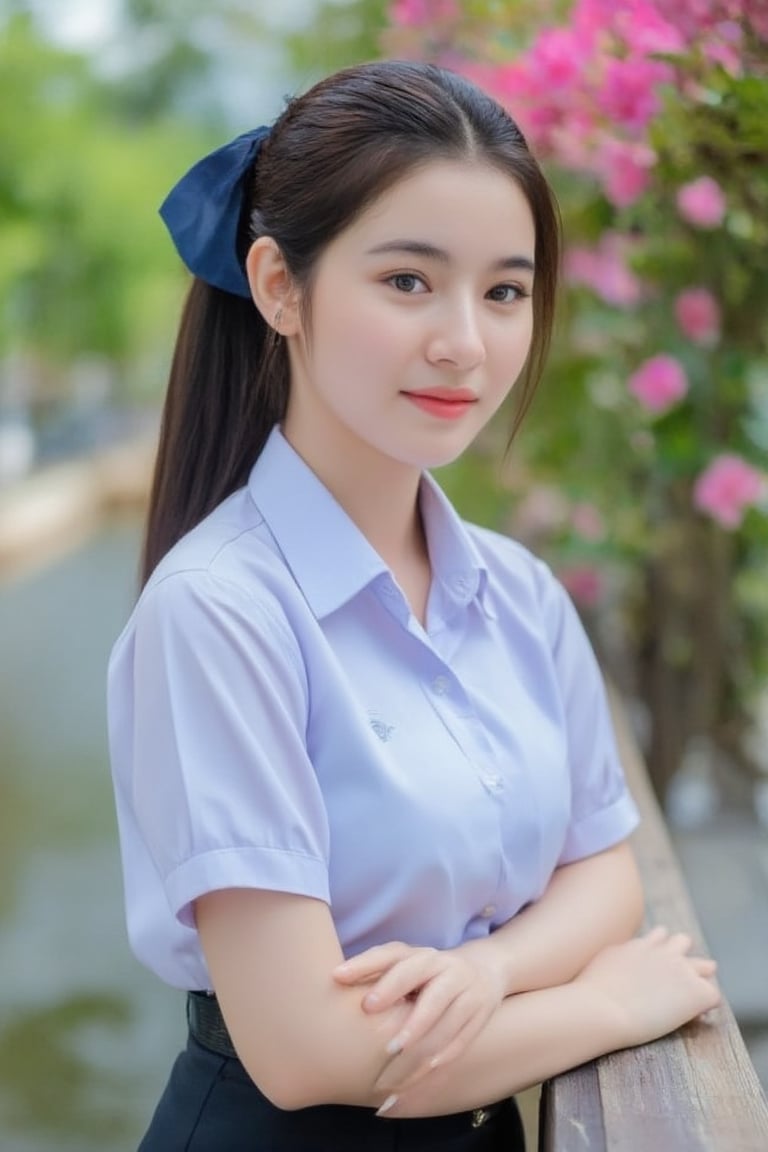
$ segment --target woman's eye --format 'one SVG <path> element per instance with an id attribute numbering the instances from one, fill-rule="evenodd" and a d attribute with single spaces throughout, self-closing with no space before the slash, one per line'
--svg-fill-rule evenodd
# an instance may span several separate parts
<path id="1" fill-rule="evenodd" d="M 510 303 L 518 299 L 525 298 L 528 294 L 519 285 L 509 284 L 500 284 L 491 289 L 488 294 L 488 297 L 495 302 L 504 303 Z"/>
<path id="2" fill-rule="evenodd" d="M 413 294 L 421 290 L 425 290 L 425 286 L 423 280 L 415 274 L 409 273 L 400 273 L 390 277 L 389 282 L 400 292 L 408 294 Z"/>

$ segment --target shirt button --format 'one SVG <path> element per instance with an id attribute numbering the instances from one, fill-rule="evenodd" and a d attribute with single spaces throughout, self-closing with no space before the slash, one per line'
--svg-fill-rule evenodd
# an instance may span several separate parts
<path id="1" fill-rule="evenodd" d="M 484 783 L 489 790 L 495 792 L 499 792 L 503 790 L 503 781 L 501 777 L 497 775 L 491 775 L 484 778 Z"/>
<path id="2" fill-rule="evenodd" d="M 440 675 L 433 680 L 432 685 L 433 691 L 438 695 L 446 695 L 450 688 L 450 682 L 447 676 Z"/>
<path id="3" fill-rule="evenodd" d="M 487 919 L 492 918 L 496 911 L 496 906 L 493 904 L 487 904 L 481 911 L 481 917 Z"/>

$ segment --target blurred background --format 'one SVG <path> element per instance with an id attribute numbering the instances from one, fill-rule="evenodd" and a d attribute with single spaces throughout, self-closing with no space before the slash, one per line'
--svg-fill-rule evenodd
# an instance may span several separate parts
<path id="1" fill-rule="evenodd" d="M 629 12 L 604 0 L 333 0 L 223 0 L 214 7 L 198 0 L 0 0 L 0 875 L 0 1146 L 7 1152 L 128 1152 L 135 1147 L 184 1033 L 182 1000 L 140 969 L 128 952 L 106 743 L 104 685 L 106 659 L 135 599 L 142 518 L 162 395 L 186 279 L 156 213 L 160 200 L 189 163 L 237 133 L 278 115 L 287 97 L 336 67 L 385 54 L 447 62 L 492 90 L 517 117 L 557 188 L 566 231 L 565 282 L 555 343 L 543 389 L 509 453 L 503 418 L 441 480 L 467 516 L 522 538 L 556 568 L 582 612 L 607 672 L 619 686 L 671 828 L 705 932 L 764 1083 L 768 1080 L 766 957 L 768 950 L 768 490 L 768 276 L 768 20 L 758 0 L 638 0 Z"/>

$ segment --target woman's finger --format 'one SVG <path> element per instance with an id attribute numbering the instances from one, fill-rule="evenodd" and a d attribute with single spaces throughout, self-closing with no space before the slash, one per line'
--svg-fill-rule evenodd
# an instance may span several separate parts
<path id="1" fill-rule="evenodd" d="M 380 1011 L 391 1006 L 411 994 L 417 992 L 439 973 L 441 965 L 440 953 L 427 949 L 419 949 L 392 966 L 378 978 L 376 982 L 363 999 L 363 1008 L 367 1011 Z"/>
<path id="2" fill-rule="evenodd" d="M 386 944 L 373 947 L 343 962 L 333 970 L 333 978 L 339 982 L 350 985 L 366 981 L 386 971 L 416 950 L 401 942 L 391 942 Z"/>
<path id="3" fill-rule="evenodd" d="M 690 935 L 682 932 L 678 932 L 669 937 L 668 945 L 677 952 L 683 955 L 689 953 L 693 945 L 692 939 Z"/>
<path id="4" fill-rule="evenodd" d="M 423 986 L 414 1004 L 410 1014 L 405 1020 L 399 1032 L 387 1045 L 387 1051 L 392 1055 L 419 1043 L 444 1017 L 447 1011 L 460 996 L 460 990 L 455 984 L 449 973 L 444 972 L 434 978 Z"/>
<path id="5" fill-rule="evenodd" d="M 445 1065 L 458 1058 L 481 1031 L 488 1019 L 487 1015 L 478 1012 L 468 1020 L 466 1024 L 450 1043 L 429 1062 L 432 1068 Z"/>
<path id="6" fill-rule="evenodd" d="M 426 1076 L 439 1064 L 439 1054 L 445 1052 L 466 1025 L 467 1021 L 463 1007 L 457 999 L 446 1011 L 431 1031 L 420 1042 L 408 1047 L 390 1061 L 382 1071 L 375 1085 L 377 1090 L 398 1093 L 403 1089 L 412 1087 Z M 434 1064 L 437 1056 L 438 1064 Z"/>

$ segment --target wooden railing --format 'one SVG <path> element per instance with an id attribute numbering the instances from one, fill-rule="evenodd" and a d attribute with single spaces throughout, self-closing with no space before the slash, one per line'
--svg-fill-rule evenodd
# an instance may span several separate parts
<path id="1" fill-rule="evenodd" d="M 543 1086 L 540 1101 L 539 1152 L 768 1152 L 768 1105 L 729 1005 L 724 1002 L 707 1022 L 696 1022 L 657 1042 L 604 1057 L 558 1077 Z M 700 952 L 706 946 L 646 770 L 618 700 L 613 700 L 614 721 L 629 785 L 641 811 L 642 823 L 632 840 L 645 887 L 648 924 L 663 924 L 691 933 Z"/>

